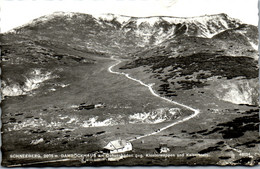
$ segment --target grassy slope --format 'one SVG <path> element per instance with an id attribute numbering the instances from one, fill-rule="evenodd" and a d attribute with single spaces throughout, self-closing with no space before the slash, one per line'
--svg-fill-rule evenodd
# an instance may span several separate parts
<path id="1" fill-rule="evenodd" d="M 99 116 L 100 121 L 113 117 L 122 116 L 127 119 L 130 114 L 150 111 L 158 108 L 173 107 L 177 107 L 153 96 L 148 89 L 122 76 L 115 75 L 108 72 L 107 68 L 114 63 L 114 61 L 101 56 L 87 54 L 84 56 L 83 52 L 76 53 L 67 48 L 67 53 L 73 52 L 75 57 L 79 57 L 78 55 L 92 61 L 91 63 L 85 63 L 77 62 L 71 65 L 67 65 L 66 59 L 56 60 L 47 64 L 37 65 L 50 71 L 58 68 L 62 70 L 59 74 L 59 78 L 47 80 L 44 84 L 36 90 L 32 96 L 26 96 L 8 97 L 3 101 L 2 106 L 3 113 L 2 117 L 3 129 L 3 136 L 2 140 L 4 145 L 3 149 L 3 165 L 8 164 L 8 155 L 11 153 L 38 153 L 39 149 L 43 153 L 67 153 L 71 152 L 86 153 L 102 149 L 102 148 L 108 141 L 120 138 L 132 138 L 136 136 L 151 132 L 167 124 L 168 122 L 156 125 L 141 125 L 123 124 L 112 127 L 102 127 L 86 128 L 81 125 L 91 117 Z M 99 102 L 105 103 L 106 107 L 98 109 L 77 111 L 72 106 L 83 103 L 90 104 L 96 104 Z M 4 69 L 3 76 L 3 80 L 8 77 L 17 76 L 7 69 Z M 57 86 L 55 91 L 49 91 L 57 82 L 65 84 L 69 84 L 69 86 L 62 88 Z M 24 68 L 29 69 L 31 68 L 24 59 L 19 65 Z M 43 138 L 43 142 L 36 145 L 30 144 L 32 140 L 35 140 Z M 44 47 L 50 50 L 50 46 L 41 45 L 36 47 Z M 3 62 L 4 67 L 14 66 Z M 184 113 L 182 118 L 188 115 Z M 15 49 L 15 45 L 10 48 Z M 75 121 L 70 122 L 73 118 Z"/>
<path id="2" fill-rule="evenodd" d="M 224 63 L 228 63 L 234 60 L 239 60 L 240 65 L 237 63 L 223 64 L 216 62 L 216 66 L 205 66 L 208 64 L 214 64 L 215 62 L 208 62 L 208 59 L 213 60 L 219 58 L 212 56 L 208 58 L 200 59 L 205 55 L 196 54 L 185 57 L 170 58 L 163 56 L 156 56 L 145 59 L 140 58 L 135 61 L 122 63 L 120 70 L 129 73 L 134 77 L 142 80 L 148 83 L 155 83 L 155 88 L 159 91 L 161 95 L 168 97 L 178 102 L 186 104 L 195 108 L 200 109 L 201 113 L 198 117 L 192 119 L 185 123 L 180 124 L 164 132 L 158 137 L 150 137 L 144 140 L 145 144 L 139 144 L 137 149 L 141 152 L 145 150 L 150 153 L 153 152 L 150 148 L 154 142 L 167 142 L 173 153 L 191 153 L 206 152 L 210 155 L 206 162 L 200 158 L 189 158 L 185 161 L 178 161 L 181 159 L 167 160 L 167 162 L 177 164 L 188 164 L 192 165 L 199 164 L 218 164 L 222 165 L 231 164 L 240 164 L 247 165 L 257 163 L 258 157 L 258 152 L 255 148 L 259 142 L 258 129 L 259 122 L 258 117 L 258 106 L 251 106 L 239 105 L 223 101 L 219 99 L 215 96 L 216 89 L 216 83 L 219 84 L 227 82 L 236 83 L 235 77 L 243 77 L 247 79 L 256 78 L 258 70 L 257 66 L 257 62 L 250 58 L 245 57 L 241 59 L 249 60 L 242 62 L 239 58 L 219 56 L 227 59 Z M 250 158 L 245 160 L 241 153 L 249 153 L 254 157 L 252 161 Z M 240 66 L 235 71 L 231 65 Z M 142 164 L 141 160 L 136 160 L 136 164 Z M 227 71 L 222 71 L 218 66 L 222 67 Z M 201 81 L 199 85 L 194 81 Z M 237 149 L 240 153 L 236 152 L 233 148 Z M 247 63 L 253 64 L 254 66 L 247 65 Z M 147 164 L 155 164 L 148 161 Z M 161 160 L 157 159 L 160 165 Z M 243 161 L 236 161 L 241 158 Z M 178 83 L 182 81 L 186 83 Z M 207 150 L 211 146 L 211 150 Z M 191 84 L 190 86 L 184 84 Z M 193 83 L 187 83 L 193 81 Z M 185 64 L 187 62 L 190 64 Z"/>

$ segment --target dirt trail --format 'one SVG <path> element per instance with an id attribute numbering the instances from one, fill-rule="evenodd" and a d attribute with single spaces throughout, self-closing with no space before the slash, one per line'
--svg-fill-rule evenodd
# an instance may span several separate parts
<path id="1" fill-rule="evenodd" d="M 194 111 L 194 114 L 191 115 L 183 119 L 176 122 L 170 124 L 160 129 L 159 129 L 155 132 L 150 133 L 142 136 L 136 137 L 132 139 L 128 140 L 129 141 L 131 142 L 142 138 L 157 134 L 158 133 L 171 127 L 175 125 L 186 121 L 192 118 L 193 118 L 199 114 L 199 110 L 193 108 L 189 106 L 176 102 L 169 99 L 161 96 L 154 91 L 152 87 L 154 85 L 152 84 L 146 84 L 140 80 L 130 77 L 130 75 L 126 73 L 113 71 L 112 69 L 116 66 L 122 62 L 122 61 L 116 58 L 112 57 L 111 58 L 111 59 L 116 61 L 116 63 L 109 67 L 108 70 L 111 73 L 119 75 L 123 75 L 127 77 L 127 78 L 137 82 L 146 87 L 147 87 L 154 96 L 164 100 L 166 101 L 190 110 Z M 39 164 L 61 162 L 70 161 L 73 159 L 59 159 L 57 160 L 52 160 L 46 161 L 34 162 L 23 164 L 8 165 L 8 167 L 18 167 L 32 165 Z"/>
<path id="2" fill-rule="evenodd" d="M 132 77 L 128 74 L 123 72 L 117 72 L 112 70 L 113 68 L 122 62 L 122 61 L 112 56 L 111 59 L 116 61 L 116 63 L 109 67 L 108 70 L 109 72 L 114 74 L 123 75 L 129 79 L 130 79 L 137 82 L 146 87 L 147 87 L 154 96 L 169 102 L 180 106 L 190 110 L 194 112 L 195 113 L 183 119 L 176 122 L 170 124 L 154 132 L 141 136 L 129 140 L 130 142 L 149 136 L 154 135 L 175 125 L 189 120 L 192 118 L 196 117 L 200 112 L 199 110 L 191 107 L 187 105 L 180 103 L 177 102 L 167 98 L 161 96 L 154 91 L 152 87 L 154 85 L 152 84 L 146 84 L 140 80 L 136 79 Z"/>

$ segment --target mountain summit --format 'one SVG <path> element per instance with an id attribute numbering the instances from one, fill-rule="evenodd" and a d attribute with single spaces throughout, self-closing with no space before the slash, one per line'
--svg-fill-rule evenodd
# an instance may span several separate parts
<path id="1" fill-rule="evenodd" d="M 154 27 L 161 30 L 164 33 L 168 33 L 169 30 L 173 31 L 178 29 L 181 26 L 185 27 L 185 34 L 192 36 L 196 36 L 210 38 L 216 34 L 223 31 L 223 30 L 235 28 L 242 22 L 238 20 L 231 18 L 227 15 L 223 13 L 219 14 L 213 15 L 207 15 L 195 17 L 183 17 L 161 16 L 139 17 L 132 17 L 121 15 L 108 14 L 93 16 L 97 19 L 100 19 L 108 21 L 116 21 L 120 23 L 122 29 L 132 28 L 137 30 L 141 30 L 148 29 L 150 34 L 154 34 L 155 29 L 152 30 L 150 29 Z"/>

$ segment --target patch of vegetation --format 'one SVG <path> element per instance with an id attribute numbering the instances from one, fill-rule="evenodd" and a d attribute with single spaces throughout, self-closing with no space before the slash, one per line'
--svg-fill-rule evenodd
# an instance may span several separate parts
<path id="1" fill-rule="evenodd" d="M 220 156 L 219 159 L 224 160 L 230 159 L 232 157 L 228 156 Z"/>
<path id="2" fill-rule="evenodd" d="M 171 91 L 169 85 L 170 84 L 165 83 L 159 86 L 159 90 L 158 90 L 160 94 L 166 94 L 164 95 L 170 97 L 173 96 L 177 96 L 176 92 L 175 91 Z"/>
<path id="3" fill-rule="evenodd" d="M 215 133 L 224 129 L 221 127 L 217 127 L 212 130 L 208 132 L 201 134 L 203 135 L 207 135 Z"/>
<path id="4" fill-rule="evenodd" d="M 242 158 L 238 160 L 237 160 L 233 162 L 241 165 L 245 165 L 251 161 L 253 159 L 249 157 L 245 157 L 243 158 Z"/>
<path id="5" fill-rule="evenodd" d="M 247 148 L 256 147 L 258 144 L 259 146 L 260 141 L 258 137 L 258 140 L 254 140 L 243 143 L 239 144 L 241 143 L 236 144 L 236 148 L 238 146 L 246 146 Z"/>
<path id="6" fill-rule="evenodd" d="M 201 88 L 208 85 L 209 84 L 204 83 L 200 81 L 196 81 L 190 80 L 191 81 L 187 80 L 184 80 L 176 82 L 182 86 L 180 88 L 176 88 L 176 89 L 180 89 L 187 90 L 194 88 L 194 87 Z"/>
<path id="7" fill-rule="evenodd" d="M 129 69 L 147 65 L 151 67 L 152 71 L 160 69 L 162 70 L 170 66 L 172 67 L 170 74 L 172 78 L 178 74 L 182 76 L 192 75 L 195 72 L 204 71 L 208 71 L 212 74 L 207 76 L 199 75 L 198 78 L 203 79 L 214 76 L 218 76 L 225 77 L 231 79 L 237 77 L 244 77 L 248 79 L 254 78 L 258 78 L 258 63 L 253 59 L 248 57 L 240 56 L 235 57 L 233 56 L 226 56 L 217 54 L 209 53 L 197 53 L 184 57 L 180 57 L 170 58 L 163 56 L 157 56 L 146 58 L 139 58 L 134 61 L 123 66 L 119 69 Z"/>
<path id="8" fill-rule="evenodd" d="M 215 146 L 213 147 L 209 147 L 198 152 L 200 154 L 204 154 L 209 153 L 215 151 L 220 151 L 222 150 L 218 147 L 220 146 Z"/>
<path id="9" fill-rule="evenodd" d="M 224 139 L 235 138 L 237 138 L 243 136 L 245 132 L 250 131 L 254 131 L 258 132 L 259 128 L 259 116 L 258 114 L 254 114 L 254 115 L 242 117 L 235 118 L 234 120 L 226 123 L 221 123 L 216 126 L 221 126 L 226 127 L 226 129 L 222 131 L 219 132 L 222 133 Z"/>
<path id="10" fill-rule="evenodd" d="M 195 133 L 203 135 L 208 135 L 213 134 L 218 132 L 222 135 L 224 139 L 237 138 L 241 137 L 242 136 L 248 131 L 253 131 L 257 132 L 259 129 L 259 121 L 258 114 L 253 114 L 255 115 L 240 117 L 234 119 L 234 120 L 227 122 L 218 124 L 217 127 L 210 131 L 204 130 L 199 131 L 190 133 L 188 134 L 195 134 Z M 251 144 L 250 142 L 247 144 Z M 246 146 L 246 143 L 245 144 Z"/>

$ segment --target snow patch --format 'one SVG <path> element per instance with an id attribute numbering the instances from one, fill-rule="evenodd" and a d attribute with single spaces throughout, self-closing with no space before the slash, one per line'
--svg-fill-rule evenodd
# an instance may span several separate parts
<path id="1" fill-rule="evenodd" d="M 215 95 L 220 99 L 226 101 L 231 102 L 237 104 L 250 104 L 254 105 L 258 104 L 258 95 L 259 97 L 258 90 L 259 88 L 258 81 L 257 79 L 254 79 L 250 80 L 238 80 L 235 82 L 227 82 L 217 87 L 218 89 Z"/>
<path id="2" fill-rule="evenodd" d="M 43 140 L 45 139 L 41 138 L 39 139 L 33 140 L 32 139 L 31 144 L 36 145 L 45 141 Z"/>
<path id="3" fill-rule="evenodd" d="M 249 41 L 249 42 L 254 50 L 258 50 L 258 44 L 256 44 L 252 42 Z"/>
<path id="4" fill-rule="evenodd" d="M 77 123 L 78 121 L 78 119 L 76 118 L 72 118 L 66 123 L 73 123 L 71 122 Z"/>
<path id="5" fill-rule="evenodd" d="M 30 128 L 31 129 L 37 128 L 41 127 L 42 129 L 47 130 L 47 128 L 52 129 L 57 128 L 62 126 L 60 125 L 64 124 L 60 122 L 54 122 L 56 121 L 51 122 L 47 122 L 47 121 L 41 118 L 39 119 L 29 119 L 25 120 L 21 123 L 11 124 L 9 124 L 14 126 L 6 128 L 7 131 L 17 131 Z"/>
<path id="6" fill-rule="evenodd" d="M 112 21 L 114 19 L 116 19 L 120 24 L 124 24 L 124 23 L 128 22 L 131 17 L 126 16 L 122 16 L 113 14 L 93 14 L 95 15 L 91 15 L 98 20 L 103 19 L 101 20 Z"/>
<path id="7" fill-rule="evenodd" d="M 141 25 L 143 23 L 147 23 L 151 26 L 154 26 L 155 23 L 160 21 L 160 18 L 158 17 L 153 17 L 149 18 L 140 18 L 136 19 L 136 22 L 137 26 Z"/>
<path id="8" fill-rule="evenodd" d="M 60 119 L 63 120 L 69 117 L 67 116 L 61 116 Z"/>
<path id="9" fill-rule="evenodd" d="M 82 127 L 96 127 L 109 126 L 118 125 L 118 122 L 117 122 L 111 118 L 109 118 L 103 121 L 98 121 L 99 116 L 98 118 L 98 116 L 90 118 L 88 120 L 83 122 Z"/>
<path id="10" fill-rule="evenodd" d="M 56 76 L 51 76 L 51 72 L 42 72 L 41 69 L 33 69 L 33 70 L 29 75 L 29 77 L 26 77 L 26 80 L 23 86 L 22 86 L 18 84 L 6 85 L 6 84 L 3 80 L 2 96 L 14 96 L 25 95 L 34 90 L 40 87 L 41 83 L 45 81 L 55 77 Z"/>
<path id="11" fill-rule="evenodd" d="M 163 122 L 169 120 L 175 119 L 177 116 L 176 114 L 181 112 L 182 111 L 178 108 L 170 108 L 172 109 L 164 108 L 159 108 L 161 109 L 156 109 L 155 111 L 139 113 L 134 114 L 129 116 L 129 123 L 142 123 L 155 124 Z"/>

